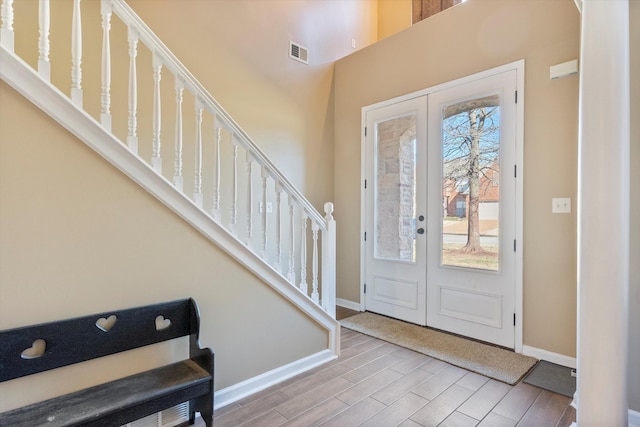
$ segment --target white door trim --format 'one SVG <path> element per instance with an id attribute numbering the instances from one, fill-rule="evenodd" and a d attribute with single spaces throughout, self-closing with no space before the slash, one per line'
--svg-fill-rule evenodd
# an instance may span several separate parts
<path id="1" fill-rule="evenodd" d="M 361 311 L 365 311 L 365 296 L 364 292 L 365 274 L 365 246 L 364 237 L 366 221 L 366 197 L 364 187 L 366 168 L 366 139 L 364 130 L 366 126 L 366 115 L 368 111 L 396 103 L 428 95 L 435 92 L 511 70 L 516 70 L 517 105 L 516 110 L 516 172 L 516 221 L 516 233 L 515 298 L 514 305 L 516 317 L 514 348 L 517 353 L 522 353 L 523 349 L 523 214 L 523 195 L 524 159 L 523 155 L 524 141 L 524 81 L 525 61 L 522 59 L 517 61 L 448 82 L 366 106 L 361 108 L 361 200 L 360 281 L 360 303 Z"/>

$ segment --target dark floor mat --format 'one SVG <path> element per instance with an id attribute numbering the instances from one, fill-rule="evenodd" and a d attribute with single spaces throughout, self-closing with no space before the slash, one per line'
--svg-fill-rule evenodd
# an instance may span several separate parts
<path id="1" fill-rule="evenodd" d="M 523 382 L 572 398 L 576 389 L 576 378 L 571 375 L 571 368 L 555 364 L 547 361 L 541 360 L 537 364 L 524 379 Z"/>

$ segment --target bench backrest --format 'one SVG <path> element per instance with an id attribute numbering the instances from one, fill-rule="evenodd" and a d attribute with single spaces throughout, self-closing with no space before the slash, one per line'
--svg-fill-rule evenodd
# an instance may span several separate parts
<path id="1" fill-rule="evenodd" d="M 191 343 L 197 342 L 199 330 L 199 316 L 197 307 L 193 299 L 182 300 L 102 313 L 8 330 L 0 331 L 0 382 L 52 369 L 184 336 L 191 335 Z"/>

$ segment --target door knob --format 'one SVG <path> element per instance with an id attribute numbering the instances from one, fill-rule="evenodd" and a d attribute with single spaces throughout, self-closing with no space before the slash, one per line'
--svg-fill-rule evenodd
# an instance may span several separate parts
<path id="1" fill-rule="evenodd" d="M 425 232 L 424 228 L 418 228 L 417 231 L 418 234 L 424 234 Z"/>

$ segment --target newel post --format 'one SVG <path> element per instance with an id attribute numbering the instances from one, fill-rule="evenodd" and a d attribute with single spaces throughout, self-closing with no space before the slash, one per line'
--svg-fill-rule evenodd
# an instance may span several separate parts
<path id="1" fill-rule="evenodd" d="M 332 215 L 334 208 L 333 203 L 328 202 L 324 204 L 325 217 L 327 228 L 322 233 L 322 308 L 334 318 L 336 314 L 336 222 Z"/>

